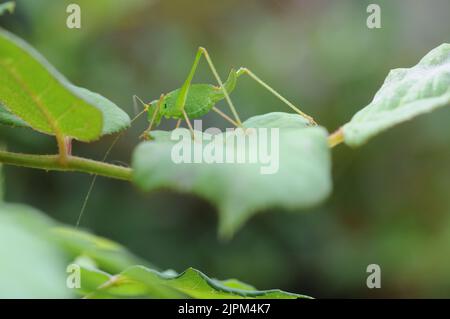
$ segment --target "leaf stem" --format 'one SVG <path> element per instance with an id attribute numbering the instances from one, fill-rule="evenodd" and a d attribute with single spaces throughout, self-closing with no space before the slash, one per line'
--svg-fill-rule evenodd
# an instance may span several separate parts
<path id="1" fill-rule="evenodd" d="M 60 134 L 58 133 L 60 132 L 56 131 L 56 139 L 58 147 L 59 157 L 59 161 L 61 165 L 66 165 L 67 161 L 67 155 L 68 157 L 67 150 L 66 138 Z"/>
<path id="2" fill-rule="evenodd" d="M 340 144 L 344 141 L 344 137 L 342 128 L 340 128 L 337 130 L 328 137 L 328 143 L 330 148 L 332 148 Z"/>
<path id="3" fill-rule="evenodd" d="M 115 179 L 130 181 L 132 172 L 131 168 L 106 163 L 80 157 L 70 155 L 66 157 L 65 163 L 61 163 L 61 159 L 60 155 L 41 155 L 17 153 L 0 150 L 0 163 L 11 165 L 47 170 L 64 171 L 70 171 L 81 172 L 91 174 L 95 174 Z"/>

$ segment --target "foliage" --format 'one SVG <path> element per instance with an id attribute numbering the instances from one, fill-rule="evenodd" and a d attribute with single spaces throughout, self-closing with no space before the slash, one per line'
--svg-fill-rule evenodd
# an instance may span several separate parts
<path id="1" fill-rule="evenodd" d="M 286 114 L 269 114 L 247 120 L 247 124 L 257 121 L 254 127 L 279 127 L 285 137 L 283 141 L 289 140 L 289 154 L 304 151 L 300 142 L 312 143 L 314 152 L 310 152 L 313 171 L 306 168 L 307 158 L 300 156 L 293 161 L 290 156 L 282 156 L 281 161 L 288 159 L 291 176 L 284 174 L 284 178 L 264 184 L 250 172 L 253 168 L 244 168 L 238 176 L 250 176 L 244 180 L 254 184 L 244 190 L 231 188 L 233 174 L 220 174 L 218 169 L 205 170 L 203 165 L 197 170 L 187 170 L 182 166 L 174 168 L 163 159 L 167 156 L 167 132 L 155 132 L 156 140 L 139 145 L 133 155 L 134 182 L 146 190 L 153 190 L 163 186 L 196 194 L 206 198 L 219 207 L 222 234 L 228 236 L 255 212 L 275 205 L 284 208 L 304 208 L 317 204 L 326 198 L 331 187 L 330 178 L 329 151 L 326 147 L 326 129 L 295 126 L 296 119 Z M 129 126 L 129 117 L 113 103 L 101 96 L 71 84 L 26 43 L 2 29 L 0 33 L 0 62 L 3 70 L 0 74 L 0 123 L 17 127 L 29 127 L 52 136 L 59 132 L 63 135 L 84 141 L 92 141 L 104 134 L 117 132 Z M 250 287 L 235 281 L 221 282 L 209 279 L 196 270 L 190 269 L 183 273 L 161 272 L 111 243 L 71 229 L 57 227 L 52 233 L 51 240 L 47 242 L 47 236 L 41 237 L 42 229 L 28 229 L 21 231 L 17 221 L 3 211 L 19 211 L 27 208 L 4 205 L 1 217 L 5 234 L 23 245 L 22 251 L 33 250 L 47 257 L 53 266 L 37 262 L 37 268 L 58 266 L 59 270 L 54 272 L 54 282 L 61 280 L 61 256 L 69 256 L 81 265 L 89 281 L 84 283 L 80 294 L 94 297 L 113 296 L 135 296 L 157 297 L 178 296 L 204 297 L 203 291 L 187 291 L 186 287 L 177 285 L 178 280 L 187 278 L 206 288 L 213 286 L 212 295 L 217 298 L 225 289 L 226 293 L 236 293 L 228 290 L 230 284 L 245 291 L 242 296 L 255 294 Z M 360 146 L 378 133 L 418 115 L 449 104 L 449 44 L 443 44 L 424 57 L 419 64 L 410 69 L 398 69 L 391 72 L 371 104 L 356 114 L 351 121 L 341 128 L 342 141 L 351 146 Z M 65 295 L 59 286 L 46 286 L 38 280 L 36 286 L 43 285 L 37 294 L 43 296 Z M 34 258 L 38 255 L 29 256 L 15 255 L 3 266 L 11 270 L 15 262 L 30 262 L 20 258 Z M 205 182 L 194 185 L 194 181 L 203 174 L 217 184 L 207 187 Z M 176 173 L 189 174 L 187 181 L 176 179 Z M 37 297 L 35 288 L 31 287 L 26 293 Z M 284 124 L 292 119 L 293 127 L 286 128 Z M 277 293 L 260 292 L 274 298 Z M 35 219 L 26 224 L 40 224 Z M 10 276 L 14 280 L 20 281 L 19 276 Z M 263 192 L 253 192 L 260 186 Z M 270 120 L 261 124 L 262 117 Z M 48 91 L 43 85 L 50 83 Z M 312 178 L 307 173 L 316 172 Z M 98 290 L 106 282 L 106 288 Z M 247 206 L 239 211 L 241 204 Z M 78 105 L 73 110 L 71 104 Z M 319 157 L 324 161 L 315 161 Z M 25 271 L 19 268 L 12 270 Z"/>
<path id="2" fill-rule="evenodd" d="M 157 131 L 155 141 L 142 143 L 135 151 L 133 157 L 133 181 L 145 191 L 166 187 L 199 195 L 215 203 L 219 210 L 221 235 L 228 237 L 255 212 L 275 205 L 291 209 L 308 208 L 321 202 L 330 194 L 331 186 L 329 149 L 327 145 L 327 130 L 319 127 L 308 127 L 307 121 L 295 115 L 283 113 L 269 113 L 248 119 L 243 125 L 247 128 L 280 128 L 279 158 L 279 169 L 273 174 L 267 175 L 261 174 L 260 165 L 250 164 L 222 164 L 180 165 L 173 162 L 170 157 L 176 143 L 169 138 L 170 132 Z M 46 133 L 71 137 L 86 141 L 97 139 L 100 135 L 119 131 L 130 125 L 129 117 L 112 102 L 98 94 L 71 84 L 48 63 L 43 57 L 24 41 L 4 30 L 0 30 L 0 65 L 4 70 L 0 79 L 0 96 L 3 106 L 0 110 L 0 123 L 21 127 L 28 126 Z M 330 136 L 332 146 L 344 140 L 348 145 L 359 146 L 372 136 L 390 127 L 414 116 L 448 104 L 450 100 L 449 81 L 450 45 L 444 44 L 429 53 L 418 65 L 410 69 L 398 69 L 391 72 L 372 103 L 360 112 L 335 135 Z M 196 139 L 210 141 L 213 136 L 197 131 Z M 222 142 L 237 135 L 238 129 L 231 134 L 222 134 Z M 246 142 L 246 153 L 250 152 L 249 146 Z"/>
<path id="3" fill-rule="evenodd" d="M 88 266 L 82 269 L 86 272 L 84 277 L 89 282 L 92 275 L 94 281 L 100 275 L 104 275 L 107 280 L 95 290 L 91 291 L 82 286 L 81 290 L 87 292 L 87 298 L 109 298 L 113 297 L 128 298 L 146 298 L 150 297 L 155 298 L 185 298 L 208 299 L 236 298 L 240 299 L 244 298 L 255 299 L 286 299 L 309 298 L 302 295 L 287 293 L 278 289 L 272 290 L 258 291 L 253 287 L 234 279 L 222 281 L 210 278 L 196 269 L 190 268 L 179 274 L 171 270 L 160 272 L 140 266 L 133 266 L 114 276 L 108 276 L 92 269 Z M 84 284 L 89 287 L 89 283 Z"/>
<path id="4" fill-rule="evenodd" d="M 3 259 L 0 264 L 1 298 L 62 298 L 73 297 L 75 290 L 78 296 L 90 298 L 186 298 L 300 298 L 306 297 L 277 290 L 259 291 L 250 286 L 235 280 L 219 281 L 208 277 L 199 271 L 191 268 L 180 274 L 171 271 L 159 272 L 148 263 L 134 256 L 117 243 L 91 234 L 55 223 L 36 210 L 24 205 L 0 204 L 0 238 L 2 242 L 11 242 L 13 246 L 0 244 L 0 255 Z M 68 265 L 78 265 L 80 270 L 80 287 L 73 291 L 66 284 L 70 279 L 73 269 Z M 116 274 L 111 276 L 107 271 Z"/>

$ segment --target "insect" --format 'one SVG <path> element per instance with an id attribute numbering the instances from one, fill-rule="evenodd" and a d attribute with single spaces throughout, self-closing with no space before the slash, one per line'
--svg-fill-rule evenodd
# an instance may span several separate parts
<path id="1" fill-rule="evenodd" d="M 144 106 L 144 110 L 139 113 L 132 120 L 133 123 L 138 117 L 147 112 L 150 124 L 140 137 L 144 139 L 151 139 L 150 131 L 159 125 L 163 117 L 169 119 L 177 119 L 176 129 L 180 126 L 181 121 L 185 120 L 191 132 L 192 137 L 194 137 L 194 132 L 191 124 L 190 119 L 198 118 L 206 114 L 212 110 L 236 127 L 242 127 L 242 123 L 234 105 L 229 95 L 234 89 L 240 76 L 247 75 L 287 105 L 301 116 L 308 120 L 311 125 L 317 125 L 313 118 L 303 112 L 263 81 L 247 68 L 242 67 L 237 70 L 233 69 L 230 72 L 226 81 L 222 81 L 206 49 L 202 47 L 199 47 L 193 64 L 187 78 L 181 88 L 172 91 L 166 94 L 162 94 L 160 98 L 149 103 L 144 103 L 137 95 L 133 96 L 134 104 L 136 108 L 138 102 Z M 204 56 L 219 86 L 208 84 L 191 84 L 202 55 Z M 92 180 L 87 194 L 84 200 L 76 225 L 78 227 L 86 207 L 87 203 L 96 181 L 97 175 L 95 175 Z M 226 101 L 233 115 L 233 119 L 220 110 L 215 105 L 222 100 Z M 123 132 L 117 136 L 108 149 L 103 158 L 104 162 L 114 146 L 123 134 Z"/>
<path id="2" fill-rule="evenodd" d="M 182 87 L 162 95 L 159 99 L 146 104 L 139 99 L 148 111 L 148 119 L 150 123 L 149 127 L 145 130 L 141 137 L 145 139 L 149 139 L 151 130 L 160 124 L 162 118 L 173 119 L 178 120 L 176 127 L 180 126 L 180 121 L 185 120 L 193 135 L 193 131 L 190 119 L 199 118 L 206 114 L 212 110 L 236 127 L 241 127 L 242 123 L 234 105 L 230 98 L 230 94 L 234 89 L 240 76 L 247 75 L 254 80 L 300 115 L 308 120 L 313 125 L 317 125 L 312 117 L 304 113 L 271 87 L 263 81 L 247 68 L 242 67 L 237 70 L 232 69 L 229 74 L 227 79 L 224 83 L 219 76 L 213 63 L 206 49 L 202 47 L 199 47 L 193 64 L 187 78 Z M 218 86 L 207 84 L 191 84 L 202 55 L 204 56 L 212 72 L 218 83 Z M 220 100 L 226 100 L 235 119 L 231 118 L 215 106 Z"/>

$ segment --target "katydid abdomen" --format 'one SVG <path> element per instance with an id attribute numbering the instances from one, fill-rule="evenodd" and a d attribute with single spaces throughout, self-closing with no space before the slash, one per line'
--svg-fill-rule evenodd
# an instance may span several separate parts
<path id="1" fill-rule="evenodd" d="M 198 118 L 208 113 L 215 105 L 218 102 L 224 98 L 224 96 L 220 88 L 214 86 L 209 84 L 192 84 L 189 90 L 184 108 L 188 117 L 191 118 Z M 161 105 L 161 112 L 163 116 L 167 118 L 182 119 L 184 118 L 183 112 L 174 107 L 179 94 L 180 88 L 167 94 L 163 105 Z"/>

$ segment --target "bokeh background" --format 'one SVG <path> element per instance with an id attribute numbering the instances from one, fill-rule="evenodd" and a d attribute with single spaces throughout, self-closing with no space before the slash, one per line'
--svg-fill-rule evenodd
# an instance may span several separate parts
<path id="1" fill-rule="evenodd" d="M 318 208 L 296 213 L 274 210 L 257 215 L 227 243 L 218 240 L 216 231 L 217 215 L 213 206 L 195 197 L 168 192 L 144 194 L 126 183 L 99 178 L 82 221 L 82 227 L 122 243 L 132 251 L 164 269 L 169 268 L 180 271 L 192 265 L 215 278 L 238 278 L 261 289 L 277 288 L 319 297 L 450 297 L 450 109 L 443 109 L 391 130 L 356 151 L 343 146 L 333 149 L 334 194 Z M 16 14 L 0 18 L 0 25 L 23 37 L 39 50 L 74 83 L 100 93 L 112 100 L 133 116 L 132 94 L 137 94 L 148 102 L 181 85 L 187 74 L 199 44 L 208 49 L 221 75 L 225 77 L 231 67 L 247 66 L 332 131 L 347 121 L 358 110 L 368 104 L 391 68 L 412 66 L 431 49 L 444 42 L 450 42 L 450 2 L 446 0 L 351 1 L 261 0 L 203 0 L 187 1 L 101 0 L 91 1 L 19 0 Z M 66 174 L 8 167 L 6 175 L 8 201 L 26 203 L 39 208 L 60 221 L 74 225 L 92 177 L 80 174 Z M 232 96 L 242 118 L 271 111 L 289 110 L 247 78 L 243 79 Z M 52 138 L 24 130 L 1 128 L 0 139 L 6 141 L 10 150 L 38 153 L 55 153 L 55 144 Z M 147 123 L 140 118 L 114 149 L 109 161 L 129 163 L 131 153 Z M 113 139 L 108 137 L 93 144 L 76 144 L 73 152 L 99 160 Z M 70 30 L 65 27 L 67 3 L 79 3 L 82 10 L 82 28 Z M 382 271 L 382 288 L 370 290 L 366 286 L 366 266 L 373 263 L 380 264 Z M 381 7 L 382 28 L 370 30 L 366 26 L 368 3 L 378 3 Z M 202 63 L 195 82 L 215 82 L 206 64 Z M 208 125 L 223 127 L 227 124 L 212 113 L 206 117 Z M 169 120 L 163 127 L 170 128 L 175 124 Z"/>

